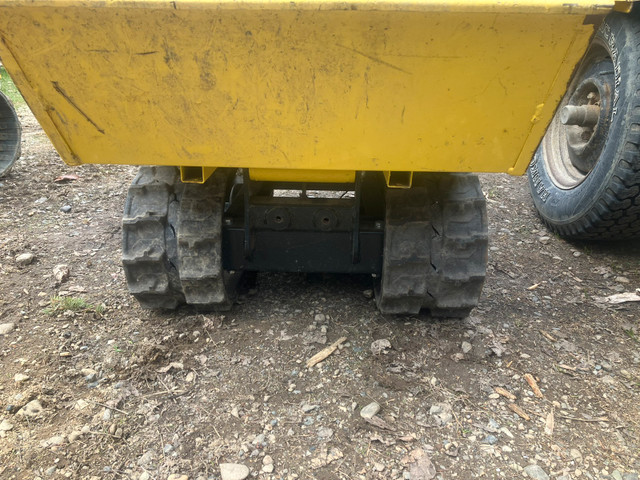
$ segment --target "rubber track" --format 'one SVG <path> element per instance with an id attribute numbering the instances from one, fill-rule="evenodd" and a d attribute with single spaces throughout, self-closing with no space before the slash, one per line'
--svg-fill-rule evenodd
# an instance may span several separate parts
<path id="1" fill-rule="evenodd" d="M 192 184 L 185 184 L 180 202 L 178 222 L 178 251 L 180 278 L 187 303 L 204 309 L 229 310 L 234 302 L 229 292 L 233 290 L 227 288 L 226 276 L 222 266 L 221 240 L 222 230 L 222 222 L 227 176 L 223 171 L 217 170 L 204 185 Z"/>
<path id="2" fill-rule="evenodd" d="M 386 216 L 383 269 L 377 300 L 379 309 L 384 313 L 403 314 L 415 314 L 427 307 L 433 316 L 460 318 L 466 316 L 478 303 L 484 281 L 486 270 L 488 241 L 486 205 L 477 176 L 464 174 L 424 174 L 416 176 L 413 188 L 407 190 L 387 189 L 386 198 Z"/>
<path id="3" fill-rule="evenodd" d="M 170 167 L 141 167 L 129 190 L 124 209 L 123 222 L 122 261 L 130 293 L 137 299 L 143 308 L 158 309 L 172 309 L 184 302 L 177 270 L 175 264 L 175 235 L 170 217 L 175 217 L 177 174 L 177 169 Z"/>

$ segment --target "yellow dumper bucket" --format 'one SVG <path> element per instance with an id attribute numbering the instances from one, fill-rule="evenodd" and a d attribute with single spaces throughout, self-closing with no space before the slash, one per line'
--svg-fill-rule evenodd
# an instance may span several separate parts
<path id="1" fill-rule="evenodd" d="M 535 0 L 482 3 L 474 1 L 300 1 L 184 1 L 0 0 L 0 57 L 55 146 L 68 164 L 93 163 L 142 164 L 206 167 L 247 167 L 252 169 L 344 171 L 367 170 L 523 173 L 595 28 L 614 4 L 588 1 Z"/>

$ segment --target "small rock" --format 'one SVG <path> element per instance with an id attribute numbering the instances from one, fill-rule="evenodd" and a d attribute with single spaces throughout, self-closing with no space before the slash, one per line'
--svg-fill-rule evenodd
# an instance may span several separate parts
<path id="1" fill-rule="evenodd" d="M 166 444 L 163 449 L 163 451 L 165 455 L 171 453 L 174 449 L 173 445 L 169 444 Z"/>
<path id="2" fill-rule="evenodd" d="M 624 480 L 620 471 L 616 469 L 611 473 L 611 477 L 615 480 Z"/>
<path id="3" fill-rule="evenodd" d="M 451 405 L 444 403 L 438 403 L 431 406 L 429 411 L 430 415 L 436 417 L 436 423 L 439 425 L 445 425 L 449 423 L 453 418 L 452 409 Z"/>
<path id="4" fill-rule="evenodd" d="M 376 402 L 372 402 L 366 406 L 360 411 L 360 415 L 362 418 L 369 419 L 373 418 L 380 410 L 380 405 Z"/>
<path id="5" fill-rule="evenodd" d="M 40 402 L 36 399 L 29 402 L 22 408 L 18 411 L 18 415 L 25 415 L 30 417 L 34 417 L 38 415 L 43 412 L 43 408 Z"/>
<path id="6" fill-rule="evenodd" d="M 186 475 L 174 474 L 172 474 L 167 477 L 167 480 L 187 480 L 190 478 Z"/>
<path id="7" fill-rule="evenodd" d="M 492 445 L 496 444 L 498 442 L 498 438 L 493 435 L 487 435 L 483 441 L 481 442 L 487 444 Z"/>
<path id="8" fill-rule="evenodd" d="M 72 443 L 79 439 L 83 434 L 81 431 L 73 431 L 68 435 L 68 439 L 69 443 Z"/>
<path id="9" fill-rule="evenodd" d="M 333 435 L 334 433 L 333 429 L 326 427 L 320 427 L 318 431 L 318 437 L 321 439 L 326 440 L 330 439 Z"/>
<path id="10" fill-rule="evenodd" d="M 623 480 L 639 480 L 639 478 L 638 473 L 627 473 L 623 474 Z"/>
<path id="11" fill-rule="evenodd" d="M 45 472 L 46 477 L 47 476 L 51 476 L 56 472 L 57 468 L 56 466 L 51 466 L 53 467 L 49 467 Z"/>
<path id="12" fill-rule="evenodd" d="M 243 480 L 248 477 L 250 472 L 248 467 L 244 465 L 240 464 L 225 463 L 221 463 L 219 466 L 222 480 Z"/>
<path id="13" fill-rule="evenodd" d="M 137 463 L 139 466 L 143 466 L 143 467 L 151 463 L 154 458 L 155 454 L 152 450 L 149 450 L 143 454 L 138 460 Z"/>
<path id="14" fill-rule="evenodd" d="M 372 299 L 374 295 L 374 293 L 372 289 L 367 289 L 362 292 L 364 297 L 368 299 Z"/>
<path id="15" fill-rule="evenodd" d="M 472 349 L 472 345 L 468 342 L 465 341 L 461 343 L 462 352 L 465 354 L 469 353 Z"/>
<path id="16" fill-rule="evenodd" d="M 381 463 L 377 462 L 375 462 L 374 465 L 374 470 L 378 472 L 380 472 L 384 471 L 385 467 L 385 465 Z"/>
<path id="17" fill-rule="evenodd" d="M 270 465 L 265 465 L 262 467 L 262 471 L 265 473 L 272 473 L 274 470 L 274 465 L 272 464 L 268 464 Z"/>
<path id="18" fill-rule="evenodd" d="M 550 477 L 548 475 L 540 466 L 536 465 L 529 465 L 524 468 L 524 472 L 531 478 L 535 480 L 549 480 Z"/>
<path id="19" fill-rule="evenodd" d="M 15 374 L 14 379 L 15 383 L 20 383 L 28 381 L 31 378 L 27 375 L 19 373 Z"/>
<path id="20" fill-rule="evenodd" d="M 29 252 L 18 255 L 15 259 L 16 263 L 21 266 L 26 266 L 30 264 L 34 261 L 35 257 L 36 256 L 32 253 Z"/>
<path id="21" fill-rule="evenodd" d="M 75 402 L 74 407 L 77 410 L 82 410 L 89 406 L 89 403 L 86 401 L 82 399 L 80 399 Z"/>
<path id="22" fill-rule="evenodd" d="M 53 446 L 58 446 L 64 444 L 65 440 L 66 439 L 62 436 L 55 436 L 41 442 L 40 445 L 41 447 L 46 448 Z"/>
<path id="23" fill-rule="evenodd" d="M 60 210 L 63 213 L 67 213 L 71 212 L 72 208 L 70 205 L 65 205 L 61 207 Z"/>
<path id="24" fill-rule="evenodd" d="M 541 244 L 545 245 L 549 244 L 550 240 L 550 237 L 548 236 L 542 236 L 538 238 L 538 240 Z"/>
<path id="25" fill-rule="evenodd" d="M 148 480 L 150 479 L 150 475 L 149 473 L 145 471 L 139 476 L 138 480 Z"/>
<path id="26" fill-rule="evenodd" d="M 9 431 L 13 429 L 14 425 L 9 422 L 5 419 L 4 418 L 0 424 L 0 431 L 4 432 Z"/>
<path id="27" fill-rule="evenodd" d="M 6 335 L 13 331 L 15 328 L 15 323 L 9 322 L 11 323 L 6 323 L 0 324 L 0 335 Z"/>
<path id="28" fill-rule="evenodd" d="M 266 455 L 263 459 L 262 463 L 264 464 L 262 465 L 268 465 L 273 464 L 273 459 L 270 455 Z"/>
<path id="29" fill-rule="evenodd" d="M 387 339 L 380 339 L 375 341 L 371 345 L 371 352 L 375 355 L 386 354 L 388 350 L 392 348 L 390 341 Z"/>
<path id="30" fill-rule="evenodd" d="M 64 264 L 56 265 L 53 269 L 53 273 L 54 277 L 58 283 L 62 283 L 67 280 L 70 274 L 70 270 L 68 266 Z"/>

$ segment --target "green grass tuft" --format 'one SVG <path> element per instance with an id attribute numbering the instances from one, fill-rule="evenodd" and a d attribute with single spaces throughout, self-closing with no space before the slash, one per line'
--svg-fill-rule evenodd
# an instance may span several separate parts
<path id="1" fill-rule="evenodd" d="M 94 305 L 82 298 L 70 297 L 63 297 L 55 296 L 51 298 L 51 305 L 43 311 L 45 313 L 52 316 L 66 311 L 79 312 L 94 312 L 101 315 L 104 311 L 103 305 Z"/>
<path id="2" fill-rule="evenodd" d="M 25 102 L 23 98 L 10 77 L 6 71 L 4 67 L 0 67 L 0 90 L 10 99 L 14 106 L 16 108 L 25 104 Z"/>

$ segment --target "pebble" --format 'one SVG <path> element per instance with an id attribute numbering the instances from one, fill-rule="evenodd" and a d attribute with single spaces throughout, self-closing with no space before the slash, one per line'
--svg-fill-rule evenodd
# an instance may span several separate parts
<path id="1" fill-rule="evenodd" d="M 274 470 L 274 466 L 273 464 L 263 465 L 262 471 L 265 473 L 272 473 Z"/>
<path id="2" fill-rule="evenodd" d="M 49 467 L 45 472 L 46 477 L 47 476 L 51 476 L 56 472 L 57 468 L 56 466 L 51 466 L 53 467 Z"/>
<path id="3" fill-rule="evenodd" d="M 64 213 L 68 213 L 71 212 L 72 208 L 70 205 L 65 205 L 60 208 L 60 211 Z"/>
<path id="4" fill-rule="evenodd" d="M 493 435 L 487 435 L 482 442 L 483 443 L 487 444 L 492 445 L 496 444 L 498 442 L 498 438 Z"/>
<path id="5" fill-rule="evenodd" d="M 360 412 L 360 416 L 365 419 L 370 419 L 374 417 L 380 410 L 380 406 L 377 402 L 373 402 L 362 408 Z"/>
<path id="6" fill-rule="evenodd" d="M 137 464 L 140 466 L 144 466 L 148 464 L 152 461 L 154 457 L 154 452 L 150 450 L 146 452 L 138 459 Z"/>
<path id="7" fill-rule="evenodd" d="M 318 431 L 318 437 L 321 439 L 326 440 L 330 439 L 333 435 L 334 433 L 333 429 L 326 427 L 320 427 Z"/>
<path id="8" fill-rule="evenodd" d="M 1 423 L 0 421 L 0 431 L 7 432 L 5 431 L 9 431 L 13 429 L 14 425 L 9 422 L 5 419 L 3 419 Z"/>
<path id="9" fill-rule="evenodd" d="M 244 465 L 240 464 L 227 463 L 223 463 L 219 465 L 220 469 L 221 479 L 224 480 L 243 480 L 248 477 L 250 472 L 248 467 Z"/>
<path id="10" fill-rule="evenodd" d="M 372 353 L 375 355 L 386 354 L 388 350 L 392 348 L 390 341 L 387 339 L 380 339 L 373 342 L 372 343 L 370 348 Z"/>
<path id="11" fill-rule="evenodd" d="M 262 463 L 264 464 L 262 465 L 268 465 L 273 464 L 273 459 L 270 455 L 266 455 L 263 459 Z"/>
<path id="12" fill-rule="evenodd" d="M 35 257 L 36 256 L 32 253 L 29 252 L 18 255 L 15 259 L 16 263 L 21 266 L 25 266 L 30 264 L 34 261 Z"/>
<path id="13" fill-rule="evenodd" d="M 25 415 L 30 417 L 34 417 L 38 415 L 43 412 L 43 408 L 41 404 L 38 400 L 32 400 L 26 404 L 23 408 L 18 411 L 18 414 Z"/>
<path id="14" fill-rule="evenodd" d="M 529 465 L 524 468 L 524 472 L 531 478 L 535 480 L 549 480 L 550 477 L 548 475 L 540 466 L 536 465 Z"/>
<path id="15" fill-rule="evenodd" d="M 472 345 L 468 342 L 464 341 L 461 345 L 461 348 L 464 354 L 465 354 L 469 353 L 472 349 Z"/>
<path id="16" fill-rule="evenodd" d="M 627 473 L 623 474 L 623 480 L 639 480 L 639 476 L 638 473 Z"/>
<path id="17" fill-rule="evenodd" d="M 374 295 L 374 293 L 372 289 L 367 289 L 362 292 L 364 297 L 368 299 L 372 299 Z"/>
<path id="18" fill-rule="evenodd" d="M 15 328 L 15 323 L 9 322 L 11 323 L 6 323 L 0 324 L 0 335 L 6 335 L 13 331 Z"/>
<path id="19" fill-rule="evenodd" d="M 149 480 L 150 478 L 150 474 L 147 472 L 143 472 L 139 477 L 139 479 L 137 480 Z"/>
<path id="20" fill-rule="evenodd" d="M 445 425 L 449 423 L 453 419 L 452 410 L 450 405 L 445 403 L 439 403 L 431 406 L 429 414 L 436 417 L 436 422 L 440 425 Z"/>
<path id="21" fill-rule="evenodd" d="M 167 480 L 187 480 L 190 478 L 186 475 L 174 474 L 172 474 L 167 477 Z"/>
<path id="22" fill-rule="evenodd" d="M 15 383 L 20 383 L 28 381 L 31 378 L 27 375 L 19 373 L 15 374 L 14 379 Z"/>
<path id="23" fill-rule="evenodd" d="M 41 442 L 39 446 L 46 448 L 52 446 L 57 446 L 61 445 L 65 443 L 65 438 L 62 436 L 54 436 L 50 438 Z"/>
<path id="24" fill-rule="evenodd" d="M 58 264 L 60 265 L 56 265 L 53 269 L 53 273 L 54 277 L 58 283 L 62 283 L 68 279 L 70 274 L 70 270 L 68 266 L 69 265 L 62 264 Z"/>
<path id="25" fill-rule="evenodd" d="M 542 236 L 538 238 L 538 240 L 541 244 L 546 245 L 550 242 L 550 237 L 548 236 Z"/>
<path id="26" fill-rule="evenodd" d="M 73 431 L 68 435 L 68 439 L 69 443 L 70 443 L 74 442 L 80 438 L 83 434 L 81 431 Z"/>

